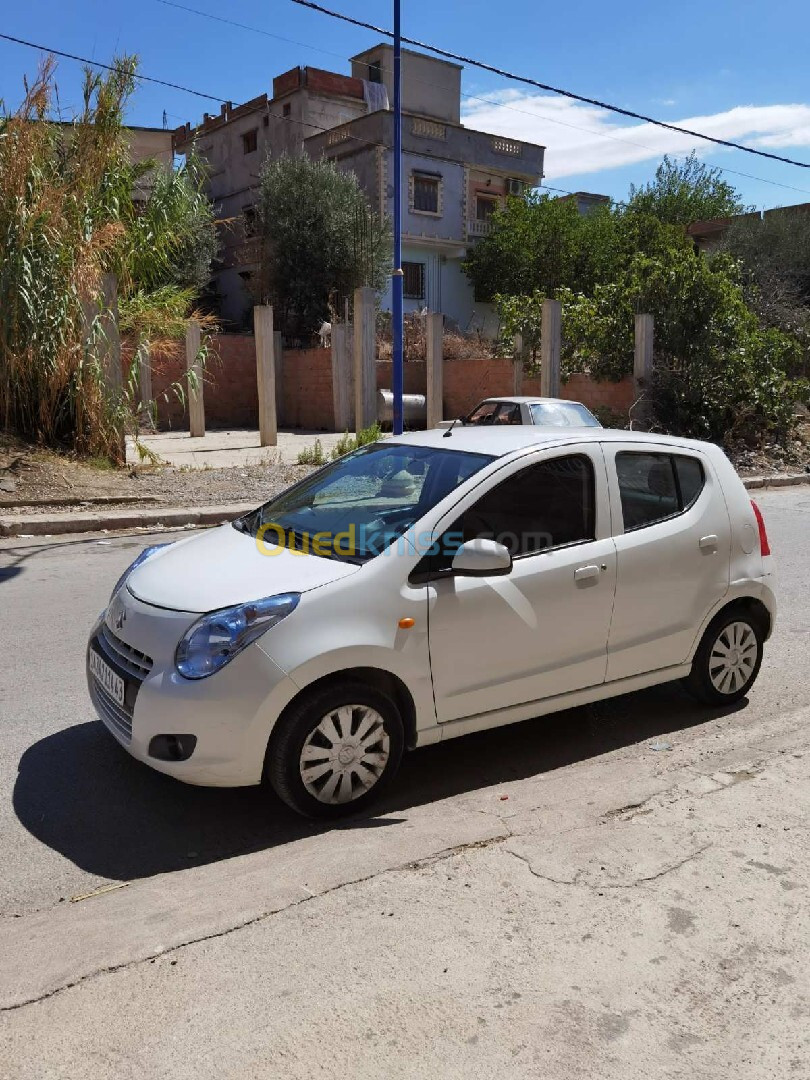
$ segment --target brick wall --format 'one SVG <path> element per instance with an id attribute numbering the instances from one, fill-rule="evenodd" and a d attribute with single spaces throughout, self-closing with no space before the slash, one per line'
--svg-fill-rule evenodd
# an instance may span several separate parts
<path id="1" fill-rule="evenodd" d="M 449 419 L 469 412 L 477 402 L 486 397 L 512 395 L 514 386 L 513 365 L 510 359 L 482 357 L 445 361 L 443 382 L 444 416 Z M 626 413 L 634 400 L 633 379 L 628 377 L 617 383 L 596 381 L 584 374 L 575 374 L 561 385 L 560 397 L 581 402 L 589 408 L 608 407 L 618 412 Z M 523 395 L 540 395 L 540 377 L 532 378 L 524 376 L 522 390 Z"/>
<path id="2" fill-rule="evenodd" d="M 314 348 L 303 350 L 288 350 L 284 352 L 282 371 L 283 388 L 280 414 L 281 422 L 285 427 L 296 427 L 320 430 L 334 430 L 334 415 L 332 381 L 331 349 Z"/>
<path id="3" fill-rule="evenodd" d="M 252 335 L 215 335 L 211 340 L 211 353 L 204 379 L 206 425 L 211 428 L 258 428 L 255 343 Z M 279 403 L 280 426 L 334 431 L 331 351 L 326 349 L 285 350 L 283 357 L 281 399 Z M 484 397 L 512 394 L 513 370 L 510 359 L 479 357 L 444 362 L 444 416 L 449 419 L 465 414 Z M 182 381 L 186 363 L 183 354 L 169 357 L 153 353 L 153 393 L 157 401 L 159 428 L 187 429 L 188 412 L 169 388 L 173 382 Z M 633 381 L 629 377 L 618 383 L 593 381 L 588 375 L 576 374 L 561 386 L 561 397 L 580 401 L 590 408 L 604 406 L 625 414 L 633 402 Z M 426 393 L 426 365 L 422 362 L 407 362 L 404 367 L 404 392 L 422 394 Z M 377 363 L 377 388 L 392 388 L 392 362 L 384 361 Z M 540 394 L 540 379 L 524 377 L 523 394 Z"/>

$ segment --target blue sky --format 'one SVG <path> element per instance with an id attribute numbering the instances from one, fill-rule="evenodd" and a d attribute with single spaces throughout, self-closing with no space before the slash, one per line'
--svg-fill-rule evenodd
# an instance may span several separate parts
<path id="1" fill-rule="evenodd" d="M 776 0 L 766 7 L 744 0 L 682 0 L 678 3 L 625 2 L 540 5 L 534 0 L 511 0 L 507 6 L 474 0 L 451 4 L 404 0 L 403 32 L 568 89 L 727 138 L 810 162 L 810 83 L 807 78 L 807 43 L 810 38 L 810 7 L 805 0 Z M 238 5 L 213 4 L 213 0 L 178 0 L 191 7 L 239 20 L 277 37 L 237 29 L 151 0 L 123 3 L 110 0 L 33 0 L 5 8 L 1 31 L 101 61 L 121 52 L 138 53 L 143 71 L 238 103 L 270 88 L 273 76 L 300 63 L 347 72 L 349 56 L 375 43 L 378 35 L 339 23 L 283 0 L 244 0 Z M 695 147 L 706 161 L 749 176 L 727 175 L 749 204 L 764 207 L 810 201 L 810 170 L 717 148 L 510 83 L 468 67 L 463 73 L 463 118 L 468 125 L 545 144 L 547 183 L 567 189 L 601 192 L 619 198 L 650 177 L 662 153 L 683 154 Z M 216 105 L 178 91 L 140 84 L 129 113 L 129 122 L 160 127 L 165 109 L 169 125 L 199 120 L 204 110 L 216 111 Z M 37 52 L 0 40 L 0 95 L 10 107 L 20 100 L 23 75 L 35 71 Z M 67 115 L 79 102 L 81 66 L 62 59 L 57 77 L 61 107 Z M 390 6 L 379 0 L 335 0 L 330 6 L 378 24 L 390 25 Z"/>

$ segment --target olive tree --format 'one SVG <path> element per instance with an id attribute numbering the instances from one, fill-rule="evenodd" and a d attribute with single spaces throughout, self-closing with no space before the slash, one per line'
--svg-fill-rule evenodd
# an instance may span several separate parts
<path id="1" fill-rule="evenodd" d="M 261 249 L 260 301 L 272 303 L 280 329 L 297 336 L 311 334 L 329 315 L 330 298 L 338 301 L 350 296 L 355 287 L 367 284 L 380 292 L 390 271 L 390 230 L 388 222 L 372 211 L 354 173 L 341 172 L 331 161 L 284 156 L 266 162 L 261 171 L 257 212 Z"/>

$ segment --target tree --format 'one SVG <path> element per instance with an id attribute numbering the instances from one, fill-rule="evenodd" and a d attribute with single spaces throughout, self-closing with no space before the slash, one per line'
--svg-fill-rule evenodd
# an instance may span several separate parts
<path id="1" fill-rule="evenodd" d="M 599 207 L 587 215 L 580 215 L 574 201 L 554 198 L 544 193 L 508 199 L 506 205 L 494 212 L 491 232 L 476 243 L 468 255 L 463 269 L 473 283 L 477 298 L 491 300 L 496 294 L 525 295 L 537 290 L 549 295 L 562 286 L 587 291 L 598 281 L 609 276 L 615 264 L 618 240 L 614 213 L 607 207 Z"/>
<path id="2" fill-rule="evenodd" d="M 734 187 L 722 178 L 722 171 L 700 162 L 693 151 L 681 164 L 665 156 L 656 171 L 654 180 L 639 188 L 631 185 L 626 207 L 628 212 L 650 215 L 667 224 L 684 227 L 696 221 L 727 217 L 742 213 L 747 209 L 741 201 Z"/>
<path id="3" fill-rule="evenodd" d="M 340 299 L 350 296 L 355 287 L 367 284 L 380 292 L 390 271 L 390 229 L 387 220 L 381 220 L 370 208 L 354 174 L 342 172 L 330 161 L 285 156 L 266 162 L 261 171 L 257 209 L 262 249 L 260 300 L 273 304 L 279 326 L 296 337 L 314 332 L 329 315 L 330 296 Z"/>
<path id="4" fill-rule="evenodd" d="M 761 219 L 757 214 L 735 219 L 724 238 L 721 251 L 740 261 L 743 268 L 743 282 L 746 300 L 765 325 L 793 335 L 800 341 L 803 351 L 803 361 L 797 373 L 807 375 L 810 356 L 810 213 L 805 207 L 789 208 L 767 212 Z"/>

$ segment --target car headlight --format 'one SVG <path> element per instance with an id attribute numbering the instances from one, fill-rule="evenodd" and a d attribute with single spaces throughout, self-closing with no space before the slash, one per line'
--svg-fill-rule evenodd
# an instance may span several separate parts
<path id="1" fill-rule="evenodd" d="M 222 668 L 252 642 L 291 613 L 296 607 L 300 598 L 300 593 L 286 593 L 219 610 L 206 615 L 193 624 L 179 642 L 175 655 L 175 666 L 180 675 L 188 679 L 201 679 L 209 676 Z"/>
<path id="2" fill-rule="evenodd" d="M 134 570 L 159 550 L 170 546 L 169 542 L 146 547 L 126 569 L 116 583 L 111 593 L 111 598 L 116 594 L 122 585 Z"/>

